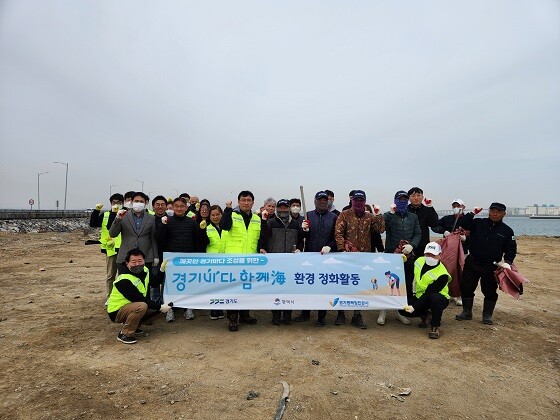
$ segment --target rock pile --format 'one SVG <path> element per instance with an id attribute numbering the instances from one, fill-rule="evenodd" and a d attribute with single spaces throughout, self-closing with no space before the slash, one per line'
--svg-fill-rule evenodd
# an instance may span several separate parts
<path id="1" fill-rule="evenodd" d="M 65 218 L 63 219 L 24 219 L 0 220 L 0 232 L 21 233 L 57 232 L 68 232 L 78 230 L 82 230 L 86 234 L 92 233 L 98 230 L 89 227 L 89 220 L 84 218 Z"/>

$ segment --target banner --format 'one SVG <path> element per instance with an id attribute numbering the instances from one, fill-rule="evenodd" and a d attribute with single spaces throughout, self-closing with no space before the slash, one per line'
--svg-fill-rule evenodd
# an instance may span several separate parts
<path id="1" fill-rule="evenodd" d="M 168 260 L 164 290 L 164 301 L 177 307 L 199 309 L 306 309 L 341 310 L 402 309 L 406 304 L 406 289 L 402 256 L 398 254 L 372 253 L 357 253 L 331 253 L 323 255 L 319 253 L 220 254 L 164 253 L 164 259 Z"/>

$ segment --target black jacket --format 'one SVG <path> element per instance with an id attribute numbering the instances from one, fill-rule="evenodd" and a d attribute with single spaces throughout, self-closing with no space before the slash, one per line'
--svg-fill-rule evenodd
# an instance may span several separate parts
<path id="1" fill-rule="evenodd" d="M 329 246 L 333 252 L 338 250 L 334 236 L 337 215 L 333 212 L 329 211 L 322 213 L 317 212 L 317 210 L 307 212 L 307 216 L 310 226 L 309 232 L 303 232 L 306 239 L 305 252 L 320 252 L 324 246 Z"/>
<path id="2" fill-rule="evenodd" d="M 167 225 L 162 223 L 160 227 L 156 232 L 156 240 L 163 245 L 163 251 L 168 252 L 203 252 L 200 229 L 198 224 L 191 218 L 186 216 L 180 217 L 175 215 L 168 217 Z"/>
<path id="3" fill-rule="evenodd" d="M 426 245 L 430 242 L 430 235 L 429 228 L 438 226 L 438 215 L 436 211 L 433 207 L 428 207 L 421 203 L 419 207 L 414 207 L 409 203 L 408 208 L 408 212 L 415 214 L 418 218 L 419 223 L 421 232 L 421 239 L 418 245 L 414 250 L 414 253 L 416 257 L 424 255 L 424 249 Z"/>
<path id="4" fill-rule="evenodd" d="M 296 248 L 302 251 L 303 249 L 303 232 L 301 228 L 301 222 L 290 218 L 290 222 L 286 225 L 277 217 L 267 220 L 266 226 L 262 226 L 261 229 L 264 229 L 263 236 L 264 236 L 263 240 L 266 245 L 266 251 L 272 253 L 287 253 L 295 251 Z"/>

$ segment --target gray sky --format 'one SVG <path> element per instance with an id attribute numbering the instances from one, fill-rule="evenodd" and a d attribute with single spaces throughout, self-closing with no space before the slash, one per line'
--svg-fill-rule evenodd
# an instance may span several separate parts
<path id="1" fill-rule="evenodd" d="M 420 186 L 438 209 L 447 209 L 454 198 L 463 198 L 469 208 L 499 200 L 509 206 L 549 203 L 560 204 L 560 6 L 558 1 L 319 1 L 99 1 L 3 0 L 0 11 L 0 208 L 28 208 L 29 197 L 37 200 L 37 172 L 50 172 L 40 177 L 41 209 L 51 209 L 64 199 L 65 167 L 52 161 L 69 162 L 68 208 L 87 208 L 108 200 L 111 183 L 114 191 L 138 190 L 143 179 L 146 193 L 176 196 L 176 189 L 222 204 L 245 188 L 255 192 L 257 208 L 266 197 L 287 198 L 299 196 L 299 185 L 304 185 L 309 209 L 315 191 L 327 188 L 334 190 L 338 209 L 346 204 L 349 189 L 365 189 L 369 200 L 387 210 L 396 190 Z"/>

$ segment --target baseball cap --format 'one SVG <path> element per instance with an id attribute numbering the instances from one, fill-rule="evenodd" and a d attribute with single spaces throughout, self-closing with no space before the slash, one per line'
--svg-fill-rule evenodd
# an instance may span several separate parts
<path id="1" fill-rule="evenodd" d="M 354 192 L 352 198 L 352 199 L 356 199 L 360 198 L 365 200 L 366 199 L 366 195 L 364 191 L 360 190 L 354 190 Z"/>
<path id="2" fill-rule="evenodd" d="M 409 198 L 409 194 L 405 191 L 404 190 L 400 190 L 396 192 L 394 198 L 396 199 L 401 197 L 402 196 L 407 196 L 405 197 Z"/>
<path id="3" fill-rule="evenodd" d="M 324 191 L 320 191 L 315 194 L 315 200 L 324 199 L 328 199 L 328 194 Z"/>
<path id="4" fill-rule="evenodd" d="M 489 209 L 496 209 L 500 211 L 506 211 L 506 207 L 504 204 L 496 202 L 493 202 L 489 207 Z"/>
<path id="5" fill-rule="evenodd" d="M 436 242 L 431 242 L 427 244 L 425 248 L 424 253 L 429 253 L 434 255 L 438 255 L 441 254 L 441 246 Z"/>
<path id="6" fill-rule="evenodd" d="M 281 199 L 277 201 L 276 207 L 287 206 L 285 207 L 290 207 L 290 205 L 289 200 L 285 199 Z"/>
<path id="7" fill-rule="evenodd" d="M 458 199 L 454 199 L 456 200 L 453 200 L 452 204 L 456 203 L 462 206 L 464 206 L 465 205 L 463 201 L 464 200 Z"/>

